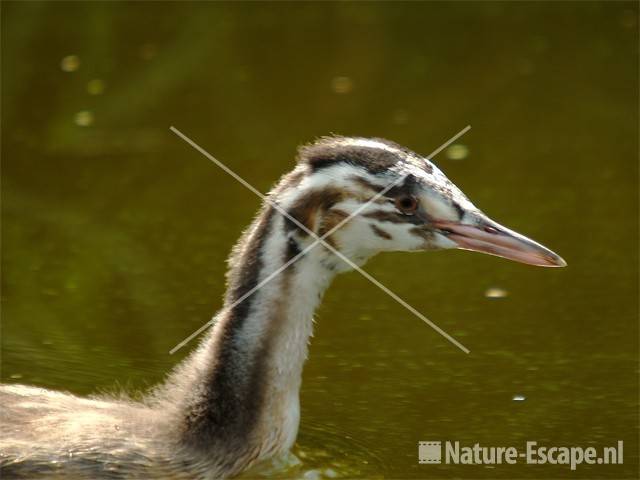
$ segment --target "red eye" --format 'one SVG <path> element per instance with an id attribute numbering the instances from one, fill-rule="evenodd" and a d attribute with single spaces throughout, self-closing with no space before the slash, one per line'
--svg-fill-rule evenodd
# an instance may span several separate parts
<path id="1" fill-rule="evenodd" d="M 412 196 L 407 195 L 396 198 L 395 202 L 396 208 L 397 208 L 404 213 L 409 214 L 413 213 L 417 210 L 418 206 L 418 202 L 416 198 Z"/>

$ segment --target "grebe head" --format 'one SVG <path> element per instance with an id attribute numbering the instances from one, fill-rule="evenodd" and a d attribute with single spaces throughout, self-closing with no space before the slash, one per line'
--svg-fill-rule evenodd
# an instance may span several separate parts
<path id="1" fill-rule="evenodd" d="M 324 240 L 359 264 L 378 252 L 448 249 L 454 248 L 477 251 L 532 265 L 555 267 L 566 266 L 564 260 L 549 249 L 493 221 L 482 212 L 429 160 L 397 144 L 385 140 L 334 136 L 323 138 L 300 149 L 298 166 L 272 195 L 296 219 L 319 236 L 325 235 L 349 215 L 357 214 Z M 297 250 L 313 242 L 313 238 L 292 222 L 288 222 L 288 237 Z M 377 199 L 365 206 L 370 200 L 384 191 Z"/>

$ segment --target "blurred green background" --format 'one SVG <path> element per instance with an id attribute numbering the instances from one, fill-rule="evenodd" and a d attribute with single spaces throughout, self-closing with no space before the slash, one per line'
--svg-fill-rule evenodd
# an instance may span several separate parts
<path id="1" fill-rule="evenodd" d="M 414 478 L 638 478 L 638 6 L 636 2 L 241 3 L 2 2 L 2 380 L 62 389 L 82 394 L 119 388 L 140 392 L 160 379 L 189 349 L 170 357 L 168 349 L 209 319 L 221 305 L 226 255 L 260 201 L 167 129 L 176 126 L 264 192 L 293 165 L 296 145 L 329 133 L 386 137 L 426 155 L 469 123 L 473 129 L 434 160 L 476 204 L 495 219 L 553 248 L 570 263 L 566 270 L 539 269 L 471 253 L 387 254 L 370 261 L 367 270 L 472 350 L 466 356 L 355 272 L 337 279 L 321 308 L 303 381 L 301 429 L 296 451 L 303 464 L 271 473 L 275 477 L 323 476 Z M 526 439 L 549 445 L 608 446 L 625 440 L 624 465 L 567 467 L 546 465 L 469 466 L 417 465 L 418 440 L 458 440 L 465 444 L 524 447 Z"/>

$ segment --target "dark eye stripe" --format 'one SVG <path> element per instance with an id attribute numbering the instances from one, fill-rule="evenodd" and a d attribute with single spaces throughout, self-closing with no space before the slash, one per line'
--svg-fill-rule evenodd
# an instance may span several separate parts
<path id="1" fill-rule="evenodd" d="M 377 210 L 378 211 L 369 212 L 362 214 L 363 217 L 370 218 L 382 222 L 396 223 L 399 224 L 404 223 L 419 224 L 423 223 L 423 220 L 414 215 L 403 215 L 399 213 Z"/>
<path id="2" fill-rule="evenodd" d="M 453 201 L 452 204 L 452 205 L 457 212 L 458 214 L 459 219 L 462 219 L 464 215 L 465 211 L 464 210 L 457 202 Z"/>
<path id="3" fill-rule="evenodd" d="M 375 225 L 371 224 L 370 226 L 374 233 L 375 234 L 380 237 L 387 240 L 392 240 L 393 236 L 388 232 L 380 228 Z"/>

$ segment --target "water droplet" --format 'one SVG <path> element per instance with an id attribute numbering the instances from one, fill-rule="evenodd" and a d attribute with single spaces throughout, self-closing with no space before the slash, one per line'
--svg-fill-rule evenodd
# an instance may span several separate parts
<path id="1" fill-rule="evenodd" d="M 331 84 L 332 88 L 335 93 L 341 94 L 345 94 L 350 93 L 353 89 L 353 84 L 352 80 L 348 77 L 344 76 L 333 77 Z"/>
<path id="2" fill-rule="evenodd" d="M 330 468 L 326 468 L 324 471 L 324 475 L 328 478 L 337 478 L 338 476 L 338 474 L 334 469 Z"/>
<path id="3" fill-rule="evenodd" d="M 69 55 L 62 58 L 60 63 L 60 67 L 63 71 L 68 72 L 73 72 L 78 69 L 80 65 L 80 61 L 78 56 L 74 55 Z"/>
<path id="4" fill-rule="evenodd" d="M 514 401 L 525 401 L 526 399 L 526 397 L 522 395 L 514 395 L 512 399 Z"/>
<path id="5" fill-rule="evenodd" d="M 13 379 L 20 379 L 24 376 L 21 374 L 18 373 L 10 375 L 10 378 Z"/>
<path id="6" fill-rule="evenodd" d="M 90 80 L 87 84 L 87 92 L 91 95 L 99 95 L 103 93 L 105 88 L 105 83 L 100 79 L 92 79 L 94 80 Z"/>
<path id="7" fill-rule="evenodd" d="M 468 147 L 462 144 L 454 144 L 446 149 L 446 156 L 451 160 L 461 160 L 465 159 L 468 155 L 469 151 Z"/>
<path id="8" fill-rule="evenodd" d="M 74 121 L 76 125 L 80 126 L 85 127 L 92 125 L 94 120 L 92 112 L 86 110 L 82 110 L 84 111 L 77 112 L 74 117 Z"/>
<path id="9" fill-rule="evenodd" d="M 488 288 L 485 292 L 485 297 L 488 298 L 504 298 L 508 296 L 508 292 L 504 289 L 497 287 L 490 287 L 492 288 Z"/>
<path id="10" fill-rule="evenodd" d="M 321 479 L 321 475 L 319 471 L 314 469 L 315 470 L 310 470 L 304 473 L 303 478 L 305 480 L 317 480 Z"/>

